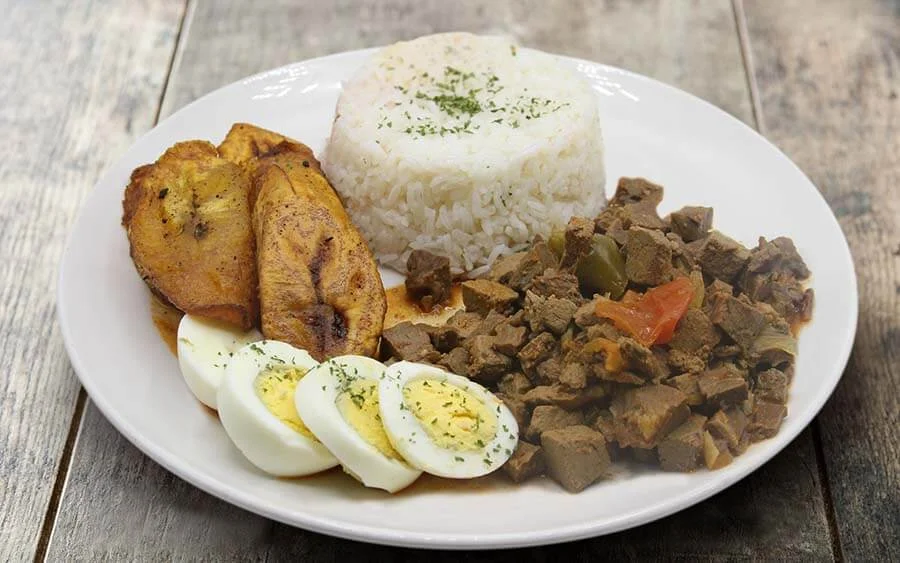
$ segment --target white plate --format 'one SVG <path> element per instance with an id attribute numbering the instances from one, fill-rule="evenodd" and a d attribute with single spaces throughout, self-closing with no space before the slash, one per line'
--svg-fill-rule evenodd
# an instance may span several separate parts
<path id="1" fill-rule="evenodd" d="M 496 548 L 553 543 L 609 533 L 645 523 L 690 506 L 735 483 L 775 455 L 811 421 L 837 384 L 851 349 L 857 318 L 857 293 L 852 261 L 839 225 L 815 187 L 789 159 L 750 128 L 711 105 L 681 91 L 625 70 L 573 59 L 560 59 L 585 75 L 595 88 L 604 119 L 610 194 L 618 176 L 643 176 L 666 186 L 663 213 L 689 203 L 714 207 L 716 227 L 751 246 L 758 236 L 790 235 L 815 275 L 816 302 L 813 320 L 802 332 L 796 374 L 791 391 L 788 416 L 778 436 L 755 446 L 722 471 L 681 474 L 647 471 L 602 482 L 579 494 L 568 494 L 549 482 L 484 490 L 435 490 L 393 497 L 361 487 L 339 474 L 294 481 L 274 479 L 254 470 L 233 447 L 215 418 L 199 407 L 180 377 L 177 364 L 151 323 L 148 292 L 129 259 L 126 236 L 120 224 L 122 193 L 132 168 L 154 160 L 175 141 L 197 138 L 220 142 L 233 122 L 246 121 L 293 136 L 320 152 L 328 134 L 341 85 L 372 51 L 357 51 L 297 63 L 243 80 L 214 92 L 182 109 L 139 140 L 101 179 L 79 215 L 62 261 L 58 291 L 59 320 L 71 361 L 90 397 L 116 428 L 145 453 L 177 475 L 220 498 L 270 518 L 318 532 L 377 543 L 434 548 Z"/>

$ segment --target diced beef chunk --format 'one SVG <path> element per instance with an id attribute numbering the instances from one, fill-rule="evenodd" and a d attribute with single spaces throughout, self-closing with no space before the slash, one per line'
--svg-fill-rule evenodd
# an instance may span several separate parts
<path id="1" fill-rule="evenodd" d="M 606 207 L 595 219 L 595 232 L 606 235 L 614 239 L 619 245 L 623 245 L 627 242 L 630 223 L 626 224 L 626 214 L 622 207 Z"/>
<path id="2" fill-rule="evenodd" d="M 717 231 L 712 231 L 706 239 L 701 250 L 699 260 L 704 273 L 731 284 L 750 259 L 750 252 L 741 244 Z"/>
<path id="3" fill-rule="evenodd" d="M 749 424 L 747 428 L 747 432 L 752 441 L 757 441 L 773 437 L 778 431 L 787 412 L 786 406 L 780 404 L 758 401 L 755 405 L 754 411 Z"/>
<path id="4" fill-rule="evenodd" d="M 501 311 L 508 311 L 518 298 L 518 293 L 503 284 L 483 279 L 464 281 L 461 285 L 463 302 L 467 311 L 484 314 L 492 310 Z"/>
<path id="5" fill-rule="evenodd" d="M 567 411 L 557 406 L 549 405 L 542 405 L 534 408 L 529 425 L 525 433 L 526 439 L 531 442 L 539 443 L 541 434 L 547 431 L 557 429 L 583 424 L 583 414 L 579 411 Z"/>
<path id="6" fill-rule="evenodd" d="M 708 353 L 691 353 L 676 349 L 671 349 L 668 354 L 667 359 L 668 366 L 675 372 L 690 373 L 699 373 L 706 369 L 708 365 Z"/>
<path id="7" fill-rule="evenodd" d="M 582 389 L 586 386 L 588 377 L 591 373 L 590 368 L 584 364 L 579 362 L 572 362 L 564 365 L 562 372 L 559 377 L 559 381 L 564 387 L 575 390 Z"/>
<path id="8" fill-rule="evenodd" d="M 642 228 L 630 228 L 628 240 L 623 249 L 626 256 L 625 265 L 625 274 L 631 282 L 642 285 L 655 286 L 668 282 L 672 276 L 672 251 L 671 244 L 661 232 Z"/>
<path id="9" fill-rule="evenodd" d="M 539 364 L 536 369 L 536 373 L 540 382 L 546 384 L 553 384 L 558 383 L 563 369 L 563 364 L 561 359 L 557 356 L 552 356 Z"/>
<path id="10" fill-rule="evenodd" d="M 691 414 L 687 420 L 670 433 L 659 443 L 658 450 L 660 464 L 663 469 L 669 471 L 680 471 L 685 472 L 694 470 L 700 465 L 702 458 L 704 428 L 707 418 L 698 414 Z"/>
<path id="11" fill-rule="evenodd" d="M 579 283 L 577 277 L 572 273 L 553 269 L 549 269 L 544 271 L 541 275 L 535 278 L 529 288 L 530 291 L 540 296 L 546 297 L 553 296 L 560 298 L 566 299 L 578 304 L 582 303 L 584 300 L 579 290 Z"/>
<path id="12" fill-rule="evenodd" d="M 627 447 L 651 448 L 668 433 L 686 420 L 690 413 L 685 394 L 675 388 L 664 385 L 647 385 L 626 392 L 615 397 L 610 408 L 616 419 L 616 436 L 620 446 Z"/>
<path id="13" fill-rule="evenodd" d="M 656 449 L 652 449 L 636 447 L 626 449 L 626 454 L 630 456 L 636 462 L 649 465 L 654 465 L 658 463 L 658 458 L 656 454 Z"/>
<path id="14" fill-rule="evenodd" d="M 726 410 L 719 410 L 708 420 L 706 428 L 711 434 L 715 438 L 724 440 L 728 445 L 729 449 L 734 453 L 739 453 L 743 435 L 748 423 L 747 416 L 738 408 L 733 408 Z"/>
<path id="15" fill-rule="evenodd" d="M 596 309 L 597 303 L 600 298 L 596 298 L 579 306 L 573 317 L 575 324 L 582 328 L 586 328 L 599 323 L 603 321 L 603 318 L 596 316 Z"/>
<path id="16" fill-rule="evenodd" d="M 518 327 L 526 326 L 525 313 L 523 309 L 518 309 L 516 312 L 506 317 L 506 321 L 509 325 L 513 326 Z"/>
<path id="17" fill-rule="evenodd" d="M 601 323 L 595 324 L 589 327 L 585 331 L 588 341 L 598 338 L 604 338 L 611 341 L 616 342 L 624 335 L 613 325 L 604 318 Z"/>
<path id="18" fill-rule="evenodd" d="M 602 433 L 606 439 L 607 445 L 607 449 L 610 455 L 611 460 L 615 460 L 620 457 L 621 451 L 615 437 L 615 424 L 613 415 L 608 408 L 598 409 L 597 415 L 590 426 Z"/>
<path id="19" fill-rule="evenodd" d="M 622 177 L 618 182 L 614 196 L 609 202 L 609 206 L 622 206 L 639 203 L 644 204 L 651 205 L 655 208 L 663 199 L 663 187 L 648 181 L 642 178 L 628 178 Z"/>
<path id="20" fill-rule="evenodd" d="M 457 339 L 461 341 L 469 338 L 482 323 L 482 318 L 480 314 L 459 310 L 447 320 L 446 325 L 456 331 L 458 336 Z"/>
<path id="21" fill-rule="evenodd" d="M 465 344 L 470 356 L 469 365 L 469 377 L 481 383 L 494 383 L 511 368 L 512 362 L 510 358 L 494 350 L 493 345 L 494 338 L 488 335 L 477 335 L 468 340 Z"/>
<path id="22" fill-rule="evenodd" d="M 525 375 L 519 372 L 513 372 L 505 375 L 501 378 L 498 384 L 498 391 L 506 395 L 515 396 L 522 396 L 533 387 L 531 383 Z"/>
<path id="23" fill-rule="evenodd" d="M 719 469 L 728 465 L 733 461 L 733 457 L 729 450 L 727 443 L 724 439 L 715 439 L 709 431 L 703 432 L 703 455 L 705 464 L 707 468 L 712 470 Z"/>
<path id="24" fill-rule="evenodd" d="M 520 483 L 537 476 L 543 473 L 545 468 L 542 447 L 520 440 L 514 453 L 503 466 L 504 471 L 515 483 Z"/>
<path id="25" fill-rule="evenodd" d="M 655 205 L 641 203 L 624 205 L 619 212 L 622 219 L 623 226 L 627 228 L 639 227 L 661 231 L 666 228 L 666 223 L 659 217 Z"/>
<path id="26" fill-rule="evenodd" d="M 497 396 L 507 407 L 513 415 L 521 432 L 519 433 L 524 433 L 524 429 L 528 426 L 530 410 L 523 400 L 518 396 L 512 396 L 498 393 Z"/>
<path id="27" fill-rule="evenodd" d="M 475 329 L 470 335 L 469 338 L 473 338 L 479 335 L 489 335 L 494 334 L 496 330 L 501 324 L 508 323 L 509 318 L 499 312 L 491 310 L 481 321 Z"/>
<path id="28" fill-rule="evenodd" d="M 493 346 L 496 351 L 508 356 L 515 356 L 525 343 L 527 331 L 526 327 L 516 327 L 511 325 L 506 322 L 500 322 L 494 329 L 494 337 Z"/>
<path id="29" fill-rule="evenodd" d="M 462 347 L 458 347 L 452 349 L 441 358 L 439 364 L 451 372 L 458 375 L 469 376 L 469 365 L 470 359 L 468 351 Z"/>
<path id="30" fill-rule="evenodd" d="M 704 299 L 703 310 L 708 314 L 710 313 L 715 302 L 722 297 L 730 297 L 734 296 L 734 290 L 731 285 L 718 279 L 714 279 L 704 290 Z"/>
<path id="31" fill-rule="evenodd" d="M 547 330 L 557 335 L 561 335 L 567 328 L 577 309 L 577 305 L 568 299 L 563 299 L 552 296 L 548 297 L 542 297 L 528 290 L 525 299 L 525 316 L 532 331 Z"/>
<path id="32" fill-rule="evenodd" d="M 715 358 L 722 359 L 734 359 L 742 353 L 742 348 L 738 344 L 728 343 L 719 343 L 713 350 L 711 355 Z"/>
<path id="33" fill-rule="evenodd" d="M 407 261 L 407 277 L 405 281 L 407 292 L 420 302 L 424 308 L 429 309 L 443 302 L 449 298 L 452 281 L 450 270 L 450 262 L 448 258 L 436 255 L 424 250 L 413 250 Z"/>
<path id="34" fill-rule="evenodd" d="M 765 316 L 743 296 L 737 298 L 729 296 L 719 298 L 714 302 L 710 315 L 710 320 L 727 334 L 737 344 L 746 352 L 751 351 L 758 336 L 766 324 Z"/>
<path id="35" fill-rule="evenodd" d="M 544 451 L 545 462 L 549 475 L 569 492 L 579 492 L 603 476 L 609 467 L 610 461 L 605 438 L 601 433 L 586 426 L 581 425 L 563 429 L 546 431 L 541 437 L 541 444 Z"/>
<path id="36" fill-rule="evenodd" d="M 713 209 L 709 207 L 687 206 L 679 210 L 671 213 L 670 218 L 672 231 L 678 234 L 684 242 L 692 242 L 703 238 L 707 236 L 712 225 L 713 217 Z"/>
<path id="37" fill-rule="evenodd" d="M 615 224 L 620 223 L 624 229 L 636 226 L 660 230 L 665 228 L 666 224 L 659 216 L 656 209 L 662 198 L 662 187 L 640 178 L 623 178 L 619 181 L 614 197 L 610 200 L 609 205 L 599 216 L 595 228 L 599 226 L 602 231 L 617 239 L 614 232 L 617 228 Z"/>
<path id="38" fill-rule="evenodd" d="M 756 384 L 754 388 L 756 398 L 763 401 L 780 404 L 786 404 L 787 400 L 789 379 L 785 373 L 777 369 L 771 368 L 756 375 Z"/>
<path id="39" fill-rule="evenodd" d="M 617 371 L 609 371 L 601 364 L 594 364 L 591 366 L 594 377 L 599 380 L 630 385 L 643 385 L 646 381 L 643 376 L 638 376 L 633 372 L 625 370 Z"/>
<path id="40" fill-rule="evenodd" d="M 699 309 L 688 309 L 678 323 L 674 334 L 669 344 L 671 349 L 692 353 L 703 352 L 707 353 L 719 342 L 720 337 L 713 324 L 705 313 Z"/>
<path id="41" fill-rule="evenodd" d="M 440 352 L 445 353 L 458 346 L 460 342 L 460 335 L 457 329 L 448 325 L 434 326 L 430 325 L 422 328 L 428 333 L 434 347 Z"/>
<path id="42" fill-rule="evenodd" d="M 702 373 L 699 377 L 698 384 L 700 391 L 709 403 L 716 405 L 731 405 L 739 403 L 747 399 L 749 389 L 746 381 L 739 370 L 727 364 L 721 367 Z"/>
<path id="43" fill-rule="evenodd" d="M 487 275 L 487 279 L 503 284 L 507 284 L 513 275 L 520 269 L 522 262 L 527 253 L 523 251 L 498 258 L 492 266 Z"/>
<path id="44" fill-rule="evenodd" d="M 564 238 L 564 251 L 561 266 L 565 268 L 573 267 L 580 259 L 590 253 L 592 239 L 594 232 L 594 221 L 583 217 L 572 217 L 566 226 Z"/>
<path id="45" fill-rule="evenodd" d="M 680 390 L 686 397 L 686 403 L 690 406 L 699 406 L 705 401 L 705 397 L 701 392 L 699 386 L 699 377 L 697 373 L 686 373 L 674 377 L 669 380 L 668 384 Z"/>
<path id="46" fill-rule="evenodd" d="M 788 335 L 791 331 L 791 326 L 780 313 L 767 303 L 759 301 L 754 301 L 753 304 L 764 316 L 769 327 L 773 330 Z"/>
<path id="47" fill-rule="evenodd" d="M 755 274 L 747 273 L 740 281 L 741 287 L 750 298 L 768 305 L 789 324 L 799 321 L 805 321 L 810 318 L 815 295 L 811 288 L 806 289 L 792 274 L 776 272 L 768 273 Z"/>
<path id="48" fill-rule="evenodd" d="M 673 276 L 674 277 L 680 274 L 685 275 L 689 275 L 696 269 L 702 281 L 702 273 L 699 269 L 696 259 L 695 252 L 689 248 L 679 235 L 673 232 L 668 232 L 665 236 L 672 250 L 672 254 L 673 258 L 672 262 L 674 267 Z"/>
<path id="49" fill-rule="evenodd" d="M 422 325 L 415 324 L 405 321 L 383 331 L 382 336 L 382 341 L 385 345 L 388 354 L 402 360 L 433 363 L 438 361 L 441 357 L 440 353 L 434 348 L 427 332 Z"/>
<path id="50" fill-rule="evenodd" d="M 619 348 L 628 368 L 632 371 L 642 374 L 650 379 L 658 380 L 669 376 L 669 372 L 665 362 L 661 361 L 651 350 L 633 339 L 626 337 L 619 339 Z"/>
<path id="51" fill-rule="evenodd" d="M 757 248 L 753 249 L 747 267 L 748 272 L 754 273 L 775 271 L 789 273 L 801 280 L 807 278 L 811 273 L 798 252 L 792 240 L 786 237 L 778 237 L 769 242 L 761 236 Z"/>
<path id="52" fill-rule="evenodd" d="M 544 405 L 553 405 L 568 409 L 576 409 L 605 398 L 606 394 L 604 387 L 597 385 L 590 386 L 580 390 L 568 389 L 559 384 L 539 385 L 528 391 L 523 397 L 526 404 L 531 406 Z"/>
<path id="53" fill-rule="evenodd" d="M 551 333 L 541 332 L 529 341 L 519 352 L 517 356 L 521 364 L 527 375 L 535 370 L 538 364 L 550 356 L 554 351 L 558 342 Z"/>
<path id="54" fill-rule="evenodd" d="M 524 291 L 532 282 L 535 278 L 544 272 L 547 268 L 556 268 L 558 265 L 558 260 L 556 256 L 549 247 L 543 240 L 537 240 L 525 253 L 514 272 L 510 274 L 505 284 L 518 291 Z"/>

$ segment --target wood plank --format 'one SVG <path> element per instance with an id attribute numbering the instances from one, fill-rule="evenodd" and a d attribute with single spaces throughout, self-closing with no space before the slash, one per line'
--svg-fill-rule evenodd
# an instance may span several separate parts
<path id="1" fill-rule="evenodd" d="M 693 91 L 751 123 L 752 116 L 731 5 L 721 0 L 703 0 L 690 3 L 647 0 L 635 3 L 604 2 L 532 3 L 523 6 L 513 1 L 460 5 L 431 0 L 427 3 L 361 1 L 324 10 L 317 6 L 272 2 L 236 2 L 198 3 L 189 23 L 163 108 L 164 116 L 206 92 L 248 74 L 295 60 L 450 29 L 466 29 L 483 32 L 511 31 L 526 44 L 548 50 L 609 62 L 649 74 Z M 92 406 L 88 407 L 50 552 L 51 559 L 65 555 L 91 559 L 199 559 L 211 557 L 218 560 L 273 559 L 355 560 L 416 559 L 422 552 L 367 546 L 297 530 L 253 515 L 200 492 L 161 469 L 121 438 Z M 829 558 L 831 551 L 814 450 L 808 432 L 753 477 L 687 512 L 624 534 L 534 551 L 536 560 L 550 557 L 661 558 Z M 521 553 L 479 555 L 486 560 L 521 557 Z M 457 559 L 459 554 L 434 554 L 437 559 Z"/>
<path id="2" fill-rule="evenodd" d="M 900 416 L 900 306 L 900 140 L 900 79 L 900 7 L 895 0 L 866 0 L 850 3 L 833 0 L 793 0 L 782 3 L 748 2 L 745 8 L 766 133 L 808 173 L 832 206 L 849 241 L 855 259 L 860 293 L 860 314 L 855 348 L 841 383 L 817 421 L 822 435 L 823 449 L 844 555 L 850 561 L 900 561 Z"/>
<path id="3" fill-rule="evenodd" d="M 0 378 L 0 561 L 30 560 L 34 555 L 79 394 L 79 386 L 69 364 L 55 321 L 54 298 L 58 263 L 70 224 L 103 168 L 140 133 L 152 125 L 183 10 L 183 1 L 158 2 L 131 6 L 116 1 L 61 0 L 40 2 L 0 1 L 0 65 L 4 76 L 0 83 L 0 123 L 5 149 L 0 167 Z"/>
<path id="4" fill-rule="evenodd" d="M 197 5 L 190 37 L 181 52 L 162 110 L 163 117 L 208 92 L 246 76 L 295 61 L 348 50 L 377 46 L 426 34 L 456 30 L 513 35 L 526 45 L 557 53 L 604 62 L 657 78 L 699 95 L 748 123 L 753 119 L 741 62 L 730 3 L 725 0 L 694 0 L 687 8 L 682 0 L 643 0 L 632 2 L 568 0 L 563 3 L 498 1 L 458 2 L 395 0 L 384 2 L 361 0 L 334 4 L 324 8 L 314 2 L 297 3 L 290 0 L 269 0 L 251 4 L 237 1 L 209 2 L 200 0 Z"/>

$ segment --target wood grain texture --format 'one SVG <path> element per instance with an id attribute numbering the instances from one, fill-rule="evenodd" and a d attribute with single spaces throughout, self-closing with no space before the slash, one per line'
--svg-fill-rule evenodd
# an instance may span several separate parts
<path id="1" fill-rule="evenodd" d="M 404 0 L 340 0 L 324 6 L 318 3 L 269 0 L 252 3 L 233 1 L 214 2 L 199 0 L 187 22 L 189 33 L 180 51 L 170 88 L 161 111 L 164 117 L 204 94 L 246 76 L 295 61 L 348 50 L 377 46 L 426 34 L 456 30 L 513 35 L 525 45 L 557 53 L 604 62 L 657 78 L 705 98 L 749 124 L 752 116 L 730 2 L 726 0 L 638 0 L 633 2 L 578 0 L 560 2 L 503 0 L 499 1 L 455 2 Z"/>
<path id="2" fill-rule="evenodd" d="M 60 1 L 34 2 L 0 1 L 0 69 L 0 124 L 5 150 L 0 162 L 0 412 L 0 561 L 17 561 L 33 558 L 80 389 L 64 350 L 55 319 L 55 292 L 57 267 L 70 223 L 104 166 L 153 123 L 183 6 L 181 1 L 135 5 L 111 1 Z"/>
<path id="3" fill-rule="evenodd" d="M 605 61 L 642 72 L 687 88 L 749 122 L 753 120 L 730 2 L 713 0 L 693 1 L 525 3 L 516 2 L 448 3 L 432 0 L 428 2 L 339 2 L 330 6 L 281 2 L 198 2 L 190 11 L 162 112 L 164 116 L 206 92 L 244 76 L 292 61 L 353 48 L 377 45 L 442 30 L 463 29 L 481 32 L 512 32 L 528 46 Z M 368 546 L 321 536 L 275 523 L 233 507 L 199 491 L 169 474 L 128 444 L 92 406 L 88 407 L 48 559 L 67 557 L 90 560 L 134 558 L 152 560 L 417 560 L 424 552 Z M 807 433 L 753 477 L 691 510 L 630 532 L 574 544 L 527 551 L 477 554 L 484 561 L 504 560 L 698 558 L 830 559 L 831 549 L 812 441 Z M 439 560 L 457 560 L 460 554 L 428 554 Z"/>
<path id="4" fill-rule="evenodd" d="M 833 0 L 793 0 L 783 3 L 747 2 L 745 9 L 766 134 L 807 172 L 832 206 L 849 241 L 855 261 L 859 285 L 860 313 L 855 347 L 843 379 L 818 420 L 843 553 L 849 561 L 900 561 L 900 396 L 896 391 L 900 386 L 900 133 L 900 3 L 888 0 L 866 0 L 850 3 Z"/>

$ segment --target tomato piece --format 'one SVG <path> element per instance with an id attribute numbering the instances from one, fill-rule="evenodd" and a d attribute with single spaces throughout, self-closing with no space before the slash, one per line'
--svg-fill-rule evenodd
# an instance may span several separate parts
<path id="1" fill-rule="evenodd" d="M 661 286 L 648 290 L 645 294 L 640 306 L 652 312 L 655 316 L 658 329 L 655 343 L 662 344 L 669 342 L 673 335 L 678 322 L 682 318 L 690 304 L 694 291 L 693 285 L 689 278 L 681 277 Z"/>
<path id="2" fill-rule="evenodd" d="M 689 279 L 683 277 L 649 290 L 641 296 L 630 296 L 622 303 L 603 298 L 598 301 L 596 308 L 596 315 L 612 320 L 615 326 L 633 337 L 645 346 L 667 343 L 672 337 L 678 322 L 685 313 L 691 301 L 694 291 L 693 285 Z"/>

